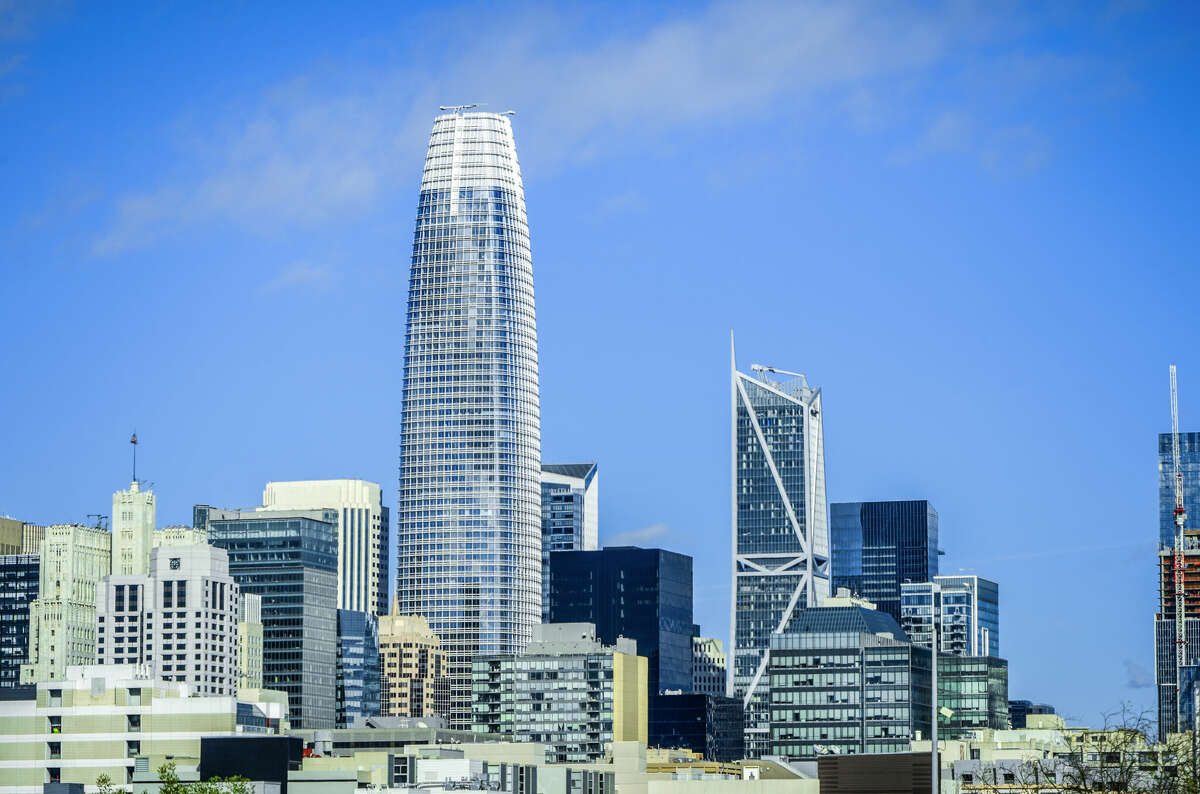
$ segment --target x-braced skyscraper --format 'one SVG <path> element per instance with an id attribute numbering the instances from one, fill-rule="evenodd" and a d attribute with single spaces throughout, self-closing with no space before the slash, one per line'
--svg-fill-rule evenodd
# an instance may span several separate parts
<path id="1" fill-rule="evenodd" d="M 734 555 L 731 610 L 732 662 L 728 668 L 730 694 L 742 698 L 745 709 L 746 756 L 758 757 L 769 751 L 769 654 L 772 635 L 787 633 L 796 617 L 805 607 L 818 606 L 829 594 L 829 531 L 827 523 L 821 391 L 810 387 L 804 375 L 754 365 L 751 376 L 737 371 L 731 346 L 732 415 L 732 527 Z"/>
<path id="2" fill-rule="evenodd" d="M 449 662 L 451 726 L 471 727 L 471 658 L 522 653 L 541 617 L 541 519 L 538 363 L 531 254 L 523 187 L 509 115 L 452 109 L 435 120 L 423 172 L 412 253 L 406 335 L 398 521 L 398 597 L 400 613 L 423 615 L 440 638 Z"/>

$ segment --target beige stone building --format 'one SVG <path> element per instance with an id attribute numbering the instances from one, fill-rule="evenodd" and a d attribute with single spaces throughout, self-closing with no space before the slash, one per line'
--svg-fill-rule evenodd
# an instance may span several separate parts
<path id="1" fill-rule="evenodd" d="M 112 535 L 104 529 L 72 525 L 57 525 L 47 528 L 39 548 L 40 560 L 39 597 L 31 603 L 28 662 L 21 667 L 21 683 L 34 683 L 63 678 L 68 666 L 92 664 L 96 660 L 97 588 L 111 570 Z"/>
<path id="2" fill-rule="evenodd" d="M 446 705 L 439 702 L 438 692 L 447 695 L 447 658 L 439 639 L 423 616 L 399 614 L 398 602 L 393 601 L 391 613 L 379 617 L 379 639 L 381 670 L 381 710 L 383 716 L 426 717 L 442 714 Z"/>

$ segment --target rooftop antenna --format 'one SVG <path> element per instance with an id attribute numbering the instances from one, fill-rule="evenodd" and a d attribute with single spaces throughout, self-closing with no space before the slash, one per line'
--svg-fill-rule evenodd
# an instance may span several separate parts
<path id="1" fill-rule="evenodd" d="M 87 514 L 88 519 L 96 519 L 94 527 L 98 529 L 108 529 L 107 521 L 109 517 L 107 515 L 99 514 Z"/>
<path id="2" fill-rule="evenodd" d="M 138 441 L 135 431 L 132 435 L 130 442 L 133 448 L 133 482 L 137 482 L 136 471 L 136 453 Z"/>

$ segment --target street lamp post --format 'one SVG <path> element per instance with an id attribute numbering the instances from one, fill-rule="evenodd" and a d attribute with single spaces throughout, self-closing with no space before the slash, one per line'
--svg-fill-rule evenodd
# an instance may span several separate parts
<path id="1" fill-rule="evenodd" d="M 941 589 L 939 583 L 931 583 L 931 677 L 932 683 L 931 688 L 932 702 L 931 715 L 931 794 L 940 794 L 939 777 L 940 770 L 938 754 L 938 661 L 938 598 Z"/>

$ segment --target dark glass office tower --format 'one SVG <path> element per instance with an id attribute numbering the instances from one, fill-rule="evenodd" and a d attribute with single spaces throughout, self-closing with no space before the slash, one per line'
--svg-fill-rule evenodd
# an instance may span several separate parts
<path id="1" fill-rule="evenodd" d="M 228 551 L 229 572 L 243 592 L 262 596 L 263 652 L 263 679 L 265 688 L 285 691 L 289 698 L 290 719 L 293 729 L 323 729 L 336 727 L 337 597 L 337 514 L 333 511 L 242 511 L 237 519 L 207 520 L 209 543 Z"/>
<path id="2" fill-rule="evenodd" d="M 654 694 L 649 697 L 648 746 L 663 748 L 686 748 L 699 753 L 705 761 L 733 762 L 744 758 L 744 712 L 740 699 L 700 693 Z"/>
<path id="3" fill-rule="evenodd" d="M 648 692 L 654 694 L 663 690 L 690 691 L 692 683 L 691 658 L 693 615 L 692 557 L 664 550 L 632 547 L 611 547 L 593 551 L 560 551 L 549 554 L 549 623 L 591 623 L 595 625 L 597 640 L 611 646 L 619 636 L 636 640 L 638 655 L 648 658 Z"/>
<path id="4" fill-rule="evenodd" d="M 20 686 L 20 667 L 27 659 L 29 647 L 30 617 L 30 604 L 39 594 L 40 558 L 38 554 L 0 555 L 0 689 Z"/>
<path id="5" fill-rule="evenodd" d="M 938 513 L 926 500 L 905 501 L 834 503 L 830 506 L 832 588 L 847 587 L 854 593 L 876 604 L 878 609 L 889 614 L 897 621 L 901 620 L 901 583 L 906 582 L 929 582 L 938 574 Z"/>
<path id="6" fill-rule="evenodd" d="M 340 728 L 352 727 L 357 718 L 379 716 L 381 712 L 381 688 L 380 651 L 377 616 L 367 612 L 339 609 L 337 613 L 338 627 L 337 690 L 337 721 Z"/>

